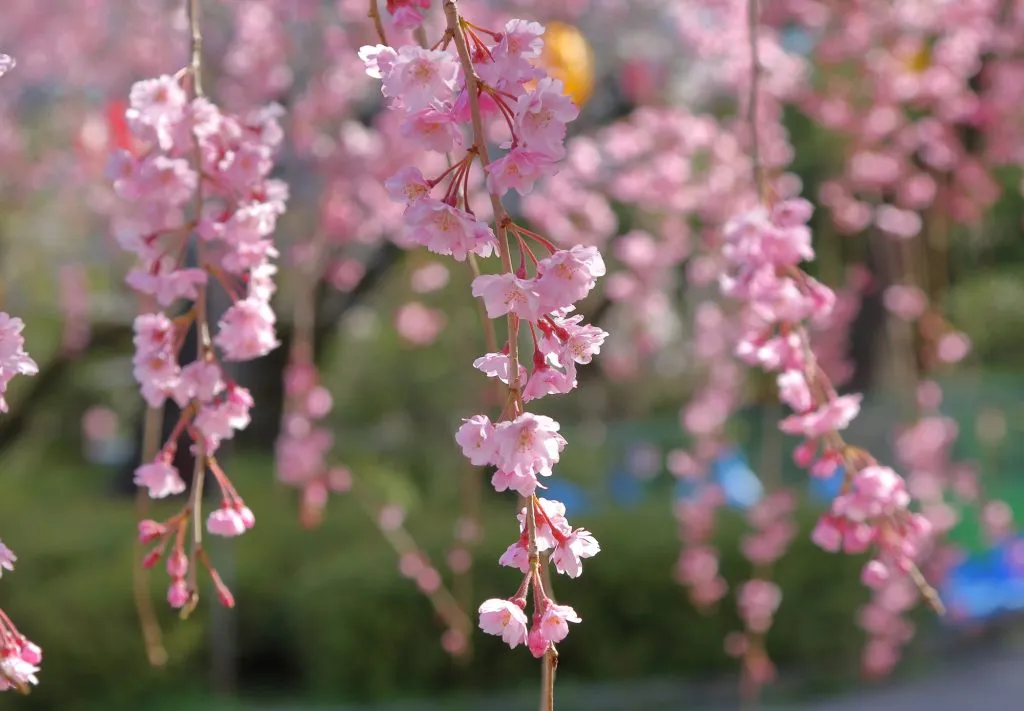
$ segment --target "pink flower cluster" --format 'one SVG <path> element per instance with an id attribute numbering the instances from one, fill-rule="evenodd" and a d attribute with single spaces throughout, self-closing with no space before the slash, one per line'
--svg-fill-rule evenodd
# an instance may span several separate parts
<path id="1" fill-rule="evenodd" d="M 587 296 L 607 269 L 597 248 L 578 245 L 560 250 L 544 237 L 515 223 L 505 212 L 500 197 L 511 190 L 528 195 L 537 179 L 554 174 L 565 154 L 566 123 L 577 117 L 578 109 L 563 92 L 562 83 L 546 76 L 535 64 L 543 48 L 541 24 L 511 19 L 498 33 L 475 25 L 460 17 L 453 2 L 444 3 L 449 27 L 442 41 L 430 49 L 408 45 L 396 50 L 382 44 L 359 51 L 370 76 L 379 78 L 390 109 L 404 116 L 403 133 L 426 151 L 463 154 L 438 176 L 427 178 L 413 165 L 398 171 L 385 185 L 395 200 L 406 204 L 404 219 L 405 240 L 459 261 L 498 254 L 504 267 L 499 274 L 480 274 L 472 282 L 472 294 L 483 302 L 488 318 L 506 318 L 508 339 L 500 352 L 484 354 L 473 366 L 507 385 L 508 400 L 497 422 L 480 413 L 464 421 L 455 438 L 472 465 L 496 467 L 491 481 L 497 491 L 513 490 L 528 501 L 520 513 L 520 536 L 499 561 L 526 574 L 513 598 L 486 600 L 479 609 L 481 628 L 514 647 L 523 642 L 540 658 L 566 637 L 569 623 L 580 622 L 573 608 L 555 603 L 545 592 L 539 569 L 544 552 L 558 571 L 575 578 L 582 573 L 582 561 L 601 550 L 590 532 L 569 526 L 561 504 L 536 497 L 542 477 L 550 477 L 566 444 L 554 419 L 525 411 L 523 403 L 575 389 L 577 366 L 589 363 L 608 335 L 573 313 L 575 304 Z M 471 205 L 470 178 L 478 159 L 485 175 L 497 232 L 479 218 Z M 484 121 L 494 134 L 502 135 L 503 156 L 489 160 Z M 519 329 L 528 330 L 533 344 L 532 359 L 522 365 L 519 356 Z M 532 584 L 534 604 L 532 625 L 523 610 Z"/>
<path id="2" fill-rule="evenodd" d="M 847 477 L 843 493 L 834 500 L 830 512 L 819 521 L 812 538 L 826 550 L 859 553 L 875 547 L 879 555 L 865 566 L 862 578 L 870 586 L 880 585 L 896 570 L 909 573 L 930 529 L 926 519 L 909 511 L 910 496 L 901 477 L 889 468 L 880 466 L 867 454 L 845 444 L 839 433 L 859 414 L 861 395 L 839 395 L 812 356 L 802 321 L 826 318 L 836 301 L 832 291 L 801 271 L 798 263 L 814 258 L 808 221 L 812 208 L 806 200 L 794 199 L 775 204 L 771 209 L 759 207 L 731 221 L 725 228 L 723 254 L 731 268 L 721 279 L 722 293 L 745 302 L 748 312 L 748 330 L 738 343 L 737 354 L 747 362 L 777 374 L 779 398 L 795 411 L 778 425 L 783 432 L 804 438 L 793 457 L 815 475 L 827 476 L 843 465 Z"/>
<path id="3" fill-rule="evenodd" d="M 22 635 L 4 612 L 0 609 L 0 691 L 15 690 L 23 694 L 28 693 L 29 686 L 39 683 L 36 675 L 40 670 L 42 659 L 42 649 Z M 14 556 L 0 543 L 0 564 L 9 569 Z"/>
<path id="4" fill-rule="evenodd" d="M 305 360 L 295 358 L 285 371 L 286 412 L 283 419 L 281 432 L 276 444 L 276 467 L 279 480 L 302 490 L 301 520 L 309 527 L 318 523 L 330 491 L 345 492 L 352 486 L 351 473 L 344 467 L 329 467 L 325 459 L 333 445 L 333 433 L 319 422 L 331 412 L 333 401 L 328 390 L 320 384 L 316 366 Z"/>
<path id="5" fill-rule="evenodd" d="M 27 694 L 29 686 L 39 683 L 36 675 L 42 660 L 42 650 L 20 633 L 8 616 L 0 608 L 0 691 L 14 690 Z M 19 318 L 12 317 L 4 312 L 0 312 L 0 412 L 7 412 L 8 407 L 4 397 L 9 382 L 17 375 L 35 375 L 38 371 L 37 365 L 24 350 L 23 323 Z M 13 571 L 17 556 L 0 541 L 0 578 L 4 570 Z M 0 77 L 16 64 L 9 55 L 0 54 Z"/>
<path id="6" fill-rule="evenodd" d="M 38 366 L 24 350 L 24 338 L 22 334 L 24 327 L 23 321 L 4 312 L 0 312 L 0 412 L 8 412 L 8 405 L 4 397 L 9 383 L 15 377 L 19 375 L 35 375 L 38 371 Z"/>
<path id="7" fill-rule="evenodd" d="M 704 488 L 696 499 L 678 502 L 673 510 L 679 523 L 680 537 L 683 547 L 676 565 L 675 574 L 676 580 L 688 589 L 691 600 L 698 609 L 707 610 L 726 595 L 729 585 L 720 572 L 718 550 L 713 543 L 716 510 L 723 504 L 722 492 L 717 486 L 711 485 Z M 698 472 L 701 477 L 705 471 L 702 467 Z"/>
<path id="8" fill-rule="evenodd" d="M 20 633 L 8 616 L 0 608 L 0 691 L 14 689 L 22 693 L 27 693 L 29 685 L 36 685 L 38 681 L 36 676 L 42 659 L 42 650 Z M 3 570 L 13 571 L 17 557 L 7 546 L 0 542 L 0 576 Z"/>
<path id="9" fill-rule="evenodd" d="M 271 238 L 278 218 L 284 211 L 288 192 L 286 184 L 269 178 L 274 150 L 283 138 L 274 106 L 243 117 L 224 114 L 202 95 L 190 99 L 180 76 L 163 76 L 134 84 L 126 116 L 130 130 L 144 147 L 136 154 L 119 149 L 108 165 L 116 193 L 128 204 L 115 232 L 120 245 L 139 260 L 126 279 L 132 288 L 166 310 L 182 302 L 192 302 L 178 317 L 162 311 L 140 314 L 135 321 L 134 373 L 149 407 L 162 407 L 169 397 L 183 409 L 172 434 L 153 461 L 142 464 L 136 471 L 136 483 L 147 488 L 151 497 L 162 498 L 184 492 L 185 484 L 172 462 L 179 435 L 186 431 L 196 443 L 197 477 L 211 471 L 223 494 L 222 506 L 208 515 L 207 528 L 212 535 L 237 536 L 254 526 L 254 517 L 214 459 L 219 445 L 249 424 L 252 396 L 230 378 L 221 363 L 260 358 L 278 345 L 270 300 L 274 291 L 272 259 L 278 255 Z M 184 606 L 195 585 L 186 593 L 184 578 L 188 562 L 182 552 L 185 528 L 191 518 L 200 516 L 199 502 L 192 502 L 182 513 L 161 524 L 144 520 L 143 541 L 162 540 L 146 562 L 153 564 L 173 537 L 175 544 L 167 566 L 173 582 L 168 597 L 173 606 Z M 206 320 L 207 285 L 216 279 L 232 300 L 211 339 Z M 194 323 L 201 341 L 197 360 L 183 367 L 179 365 L 180 350 L 186 331 Z M 182 263 L 194 233 L 197 266 L 188 268 Z M 221 600 L 230 600 L 230 594 L 218 584 Z"/>

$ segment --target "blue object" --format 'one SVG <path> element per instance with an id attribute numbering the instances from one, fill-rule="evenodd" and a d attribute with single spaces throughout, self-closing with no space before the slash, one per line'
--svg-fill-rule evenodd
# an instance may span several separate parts
<path id="1" fill-rule="evenodd" d="M 591 499 L 582 488 L 570 482 L 560 478 L 553 478 L 540 481 L 547 488 L 538 490 L 537 494 L 543 498 L 559 501 L 564 504 L 567 516 L 584 515 L 592 511 Z"/>
<path id="2" fill-rule="evenodd" d="M 674 489 L 674 499 L 677 501 L 687 501 L 697 499 L 701 491 L 701 486 L 692 481 L 684 479 L 678 479 Z"/>
<path id="3" fill-rule="evenodd" d="M 750 508 L 760 500 L 764 493 L 764 487 L 749 465 L 743 453 L 738 449 L 732 449 L 726 451 L 711 463 L 711 477 L 719 486 L 723 492 L 726 505 L 742 510 Z"/>
<path id="4" fill-rule="evenodd" d="M 810 494 L 815 501 L 822 503 L 828 504 L 840 494 L 845 475 L 845 469 L 841 466 L 837 466 L 833 474 L 827 477 L 820 477 L 811 475 L 809 485 Z"/>
<path id="5" fill-rule="evenodd" d="M 621 469 L 616 469 L 612 474 L 609 481 L 609 490 L 614 504 L 620 507 L 628 508 L 633 507 L 642 502 L 645 497 L 646 492 L 642 482 L 635 476 Z"/>
<path id="6" fill-rule="evenodd" d="M 990 619 L 1002 613 L 1024 610 L 1024 567 L 1021 560 L 1021 548 L 1024 544 L 1024 538 L 1017 537 L 986 551 L 972 554 L 949 573 L 940 591 L 943 600 L 950 612 L 949 618 L 952 623 L 978 622 Z"/>

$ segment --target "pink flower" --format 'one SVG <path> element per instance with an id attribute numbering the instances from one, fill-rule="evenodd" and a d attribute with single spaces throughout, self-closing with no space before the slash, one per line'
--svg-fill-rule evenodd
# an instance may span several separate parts
<path id="1" fill-rule="evenodd" d="M 575 373 L 563 372 L 541 362 L 535 368 L 522 391 L 523 402 L 529 402 L 551 394 L 566 394 L 575 388 L 577 384 Z"/>
<path id="2" fill-rule="evenodd" d="M 395 315 L 395 327 L 398 334 L 407 342 L 417 346 L 425 346 L 435 341 L 443 329 L 447 320 L 444 312 L 436 309 L 431 309 L 419 302 L 411 302 L 402 306 Z"/>
<path id="3" fill-rule="evenodd" d="M 927 306 L 927 295 L 917 287 L 901 285 L 892 285 L 885 290 L 883 297 L 884 305 L 888 310 L 899 318 L 906 321 L 912 321 L 921 316 Z"/>
<path id="4" fill-rule="evenodd" d="M 515 568 L 526 574 L 530 570 L 528 549 L 525 541 L 521 538 L 509 546 L 499 559 L 499 564 L 503 566 Z"/>
<path id="5" fill-rule="evenodd" d="M 173 392 L 174 398 L 180 407 L 184 407 L 194 399 L 203 404 L 210 402 L 226 388 L 220 367 L 214 363 L 196 361 L 184 367 L 181 372 L 180 378 Z"/>
<path id="6" fill-rule="evenodd" d="M 875 589 L 880 589 L 890 578 L 890 572 L 888 567 L 882 562 L 878 560 L 871 560 L 862 568 L 861 578 L 862 582 L 868 587 Z"/>
<path id="7" fill-rule="evenodd" d="M 396 173 L 384 183 L 386 189 L 393 200 L 410 204 L 429 195 L 430 187 L 419 169 L 413 166 L 406 166 Z"/>
<path id="8" fill-rule="evenodd" d="M 565 505 L 558 501 L 539 497 L 537 501 L 537 545 L 540 552 L 546 551 L 555 547 L 558 539 L 558 534 L 568 535 L 572 530 L 565 516 Z M 522 507 L 517 515 L 521 535 L 526 531 L 526 522 L 527 507 Z"/>
<path id="9" fill-rule="evenodd" d="M 553 160 L 560 160 L 565 151 L 563 144 L 566 132 L 566 124 L 576 118 L 579 113 L 578 107 L 564 93 L 564 88 L 561 81 L 544 76 L 538 83 L 534 91 L 525 94 L 518 99 L 515 108 L 514 125 L 519 137 L 525 146 L 535 151 L 546 154 Z"/>
<path id="10" fill-rule="evenodd" d="M 0 412 L 7 412 L 8 406 L 3 396 L 10 381 L 17 375 L 35 375 L 38 371 L 38 367 L 24 350 L 24 339 L 21 333 L 25 324 L 19 319 L 0 311 Z"/>
<path id="11" fill-rule="evenodd" d="M 513 189 L 524 196 L 531 192 L 536 181 L 543 177 L 553 175 L 558 166 L 547 154 L 530 150 L 524 147 L 516 147 L 500 158 L 491 162 L 487 167 L 487 187 L 491 192 L 502 195 Z"/>
<path id="12" fill-rule="evenodd" d="M 822 405 L 816 410 L 803 414 L 792 415 L 779 422 L 779 428 L 785 433 L 810 439 L 816 439 L 828 433 L 845 429 L 858 414 L 863 396 L 858 394 L 837 397 Z"/>
<path id="13" fill-rule="evenodd" d="M 33 665 L 38 665 L 42 662 L 43 656 L 41 648 L 36 644 L 26 640 L 21 647 L 19 655 L 23 661 Z"/>
<path id="14" fill-rule="evenodd" d="M 188 571 L 189 565 L 188 557 L 181 549 L 175 549 L 168 557 L 166 563 L 166 569 L 168 574 L 172 579 L 177 578 L 184 578 Z"/>
<path id="15" fill-rule="evenodd" d="M 164 307 L 169 306 L 179 299 L 194 300 L 198 294 L 198 288 L 207 284 L 207 273 L 198 269 L 174 269 L 174 260 L 163 258 L 146 268 L 135 267 L 130 270 L 125 281 L 132 288 L 141 293 L 154 296 L 158 304 Z"/>
<path id="16" fill-rule="evenodd" d="M 240 509 L 226 504 L 209 514 L 207 521 L 207 530 L 212 534 L 227 537 L 234 537 L 242 534 L 252 527 L 252 512 L 246 508 Z"/>
<path id="17" fill-rule="evenodd" d="M 423 198 L 413 203 L 407 208 L 404 220 L 409 240 L 424 247 L 433 253 L 452 256 L 456 261 L 465 261 L 470 252 L 482 257 L 487 257 L 492 254 L 497 244 L 495 235 L 488 225 L 484 224 L 468 213 L 453 206 L 430 198 Z"/>
<path id="18" fill-rule="evenodd" d="M 40 671 L 38 667 L 24 660 L 21 656 L 11 655 L 0 658 L 0 690 L 14 686 L 20 687 L 28 685 L 38 685 L 38 680 L 35 674 Z"/>
<path id="19" fill-rule="evenodd" d="M 569 632 L 568 622 L 577 623 L 582 621 L 571 606 L 555 604 L 549 602 L 541 616 L 539 627 L 542 635 L 545 640 L 553 644 L 557 644 L 565 639 Z"/>
<path id="20" fill-rule="evenodd" d="M 504 353 L 489 353 L 473 361 L 473 367 L 479 370 L 487 376 L 497 378 L 503 383 L 509 384 L 509 368 L 510 364 L 508 355 Z M 525 368 L 520 363 L 519 370 L 519 383 L 521 384 L 526 382 L 528 374 Z"/>
<path id="21" fill-rule="evenodd" d="M 813 407 L 814 401 L 808 384 L 802 371 L 789 370 L 777 375 L 777 381 L 780 399 L 798 413 L 805 413 Z"/>
<path id="22" fill-rule="evenodd" d="M 486 466 L 494 464 L 497 454 L 497 441 L 495 437 L 495 427 L 486 415 L 475 415 L 468 419 L 465 419 L 457 432 L 455 439 L 462 449 L 463 453 L 474 466 Z"/>
<path id="23" fill-rule="evenodd" d="M 150 519 L 146 519 L 139 522 L 138 527 L 138 538 L 139 542 L 144 544 L 149 543 L 162 537 L 167 534 L 167 529 L 164 525 Z"/>
<path id="24" fill-rule="evenodd" d="M 544 73 L 531 62 L 540 56 L 543 46 L 541 37 L 546 29 L 539 23 L 516 19 L 507 22 L 498 44 L 490 50 L 490 61 L 480 61 L 475 67 L 485 82 L 493 86 L 504 89 L 517 89 L 525 82 L 542 77 Z"/>
<path id="25" fill-rule="evenodd" d="M 496 275 L 482 275 L 475 278 L 472 283 L 472 295 L 483 300 L 489 318 L 498 318 L 506 314 L 511 313 L 526 321 L 537 321 L 540 317 L 540 299 L 535 289 L 536 281 L 532 279 L 521 278 L 508 272 Z"/>
<path id="26" fill-rule="evenodd" d="M 223 440 L 232 438 L 236 430 L 244 429 L 250 422 L 250 410 L 253 405 L 253 400 L 248 390 L 237 386 L 229 386 L 225 397 L 218 402 L 208 403 L 201 407 L 194 421 L 195 428 L 205 436 L 208 453 L 212 453 Z"/>
<path id="27" fill-rule="evenodd" d="M 275 332 L 275 315 L 268 302 L 251 297 L 234 303 L 226 312 L 218 324 L 218 332 L 213 340 L 223 352 L 225 359 L 231 361 L 251 360 L 265 355 L 279 345 Z"/>
<path id="28" fill-rule="evenodd" d="M 17 557 L 10 548 L 9 548 L 0 541 L 0 577 L 2 577 L 2 572 L 5 568 L 8 571 L 14 571 L 14 564 L 17 560 Z"/>
<path id="29" fill-rule="evenodd" d="M 577 578 L 582 572 L 582 559 L 592 557 L 601 551 L 597 541 L 589 531 L 581 528 L 573 531 L 562 540 L 558 542 L 550 556 L 551 561 L 559 572 L 567 575 L 572 578 Z"/>
<path id="30" fill-rule="evenodd" d="M 170 463 L 169 458 L 159 457 L 152 462 L 142 465 L 135 470 L 134 483 L 138 486 L 148 488 L 150 498 L 164 498 L 168 496 L 179 494 L 185 491 L 185 484 L 176 468 Z"/>
<path id="31" fill-rule="evenodd" d="M 397 52 L 392 48 L 386 45 L 377 45 L 371 46 L 367 45 L 360 48 L 358 52 L 359 59 L 364 62 L 366 74 L 372 78 L 380 79 L 390 72 L 397 57 Z"/>
<path id="32" fill-rule="evenodd" d="M 386 6 L 387 10 L 392 16 L 395 27 L 400 30 L 411 30 L 421 25 L 424 19 L 423 12 L 429 8 L 429 0 L 387 0 Z"/>
<path id="33" fill-rule="evenodd" d="M 168 589 L 167 596 L 168 604 L 175 609 L 179 609 L 185 606 L 191 597 L 187 583 L 182 579 L 173 579 Z"/>
<path id="34" fill-rule="evenodd" d="M 498 493 L 508 490 L 512 490 L 522 496 L 529 496 L 534 494 L 539 485 L 536 474 L 531 473 L 507 472 L 500 469 L 492 475 L 491 484 Z"/>
<path id="35" fill-rule="evenodd" d="M 526 642 L 527 636 L 527 617 L 520 607 L 508 600 L 500 599 L 488 599 L 481 604 L 478 610 L 480 629 L 486 633 L 501 637 L 504 642 L 513 648 Z"/>
<path id="36" fill-rule="evenodd" d="M 449 52 L 425 49 L 414 45 L 403 45 L 385 71 L 380 65 L 379 54 L 376 64 L 382 75 L 382 94 L 391 99 L 393 106 L 400 106 L 411 113 L 434 104 L 454 100 L 455 80 L 459 70 L 458 60 Z"/>
<path id="37" fill-rule="evenodd" d="M 427 106 L 410 115 L 402 126 L 402 134 L 424 149 L 441 153 L 448 153 L 462 147 L 464 143 L 464 136 L 459 123 L 451 112 L 446 110 L 442 111 L 433 106 Z"/>
<path id="38" fill-rule="evenodd" d="M 540 297 L 545 313 L 570 306 L 586 297 L 596 284 L 596 280 L 606 274 L 606 266 L 597 248 L 576 245 L 569 250 L 560 250 L 539 262 L 537 266 L 538 275 L 536 290 Z"/>
<path id="39" fill-rule="evenodd" d="M 552 466 L 558 462 L 560 453 L 565 448 L 565 439 L 558 433 L 559 424 L 549 417 L 525 412 L 514 420 L 501 422 L 496 426 L 495 435 L 497 446 L 497 454 L 495 463 L 499 470 L 524 476 L 536 475 L 551 476 Z"/>
<path id="40" fill-rule="evenodd" d="M 776 584 L 766 580 L 754 579 L 746 582 L 741 587 L 738 594 L 738 605 L 740 613 L 749 628 L 754 632 L 763 633 L 770 627 L 772 618 L 782 599 L 782 592 Z"/>

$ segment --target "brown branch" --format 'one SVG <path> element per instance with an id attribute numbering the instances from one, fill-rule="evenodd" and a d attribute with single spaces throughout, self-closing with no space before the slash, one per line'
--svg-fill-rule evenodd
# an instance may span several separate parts
<path id="1" fill-rule="evenodd" d="M 758 118 L 758 103 L 761 72 L 758 43 L 758 26 L 760 19 L 760 10 L 758 0 L 748 0 L 747 7 L 748 37 L 751 60 L 751 73 L 748 102 L 748 120 L 751 132 L 751 156 L 753 180 L 759 197 L 762 201 L 765 197 L 763 172 L 761 165 L 760 146 L 757 126 Z"/>
<path id="2" fill-rule="evenodd" d="M 133 569 L 133 593 L 148 660 L 152 667 L 162 667 L 168 662 L 168 655 L 162 641 L 162 631 L 156 616 L 149 590 L 149 570 L 141 565 L 145 548 L 136 536 L 135 550 L 132 563 Z M 160 407 L 149 407 L 146 412 L 142 450 L 142 462 L 148 462 L 154 459 L 160 446 L 164 409 Z M 139 520 L 146 518 L 149 505 L 148 491 L 143 486 L 136 491 L 136 507 Z"/>
<path id="3" fill-rule="evenodd" d="M 382 45 L 388 45 L 385 31 L 379 9 L 378 0 L 369 0 L 369 4 L 368 17 L 372 20 Z"/>

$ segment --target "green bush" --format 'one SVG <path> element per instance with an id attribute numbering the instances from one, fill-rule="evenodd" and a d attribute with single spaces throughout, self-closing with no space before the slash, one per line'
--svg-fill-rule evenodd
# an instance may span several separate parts
<path id="1" fill-rule="evenodd" d="M 295 521 L 294 510 L 280 488 L 271 485 L 270 463 L 238 459 L 232 468 L 260 520 L 258 527 L 231 546 L 235 553 L 238 643 L 242 692 L 334 699 L 372 699 L 498 687 L 536 678 L 536 663 L 523 648 L 511 654 L 498 640 L 478 634 L 473 637 L 474 655 L 466 665 L 454 662 L 439 646 L 443 627 L 414 585 L 397 574 L 395 556 L 354 502 L 341 497 L 331 504 L 324 527 L 306 532 Z M 64 492 L 43 502 L 24 493 L 0 502 L 0 516 L 21 558 L 16 573 L 3 579 L 2 603 L 24 632 L 45 647 L 43 682 L 19 709 L 140 709 L 171 693 L 188 693 L 203 687 L 209 678 L 206 649 L 212 593 L 207 595 L 194 619 L 180 623 L 162 602 L 166 581 L 160 569 L 152 577 L 153 595 L 163 623 L 172 662 L 163 670 L 148 669 L 132 600 L 131 576 L 134 511 L 131 503 L 88 499 L 88 489 L 102 489 L 95 478 L 81 490 Z M 602 541 L 603 554 L 586 563 L 586 574 L 578 581 L 556 576 L 554 593 L 586 619 L 563 644 L 560 678 L 609 680 L 671 675 L 703 675 L 734 668 L 722 649 L 723 635 L 739 627 L 731 596 L 712 617 L 697 614 L 671 576 L 679 548 L 667 502 L 575 521 L 592 528 Z M 802 536 L 776 571 L 786 596 L 769 643 L 775 660 L 826 679 L 850 670 L 861 643 L 854 624 L 854 609 L 866 597 L 857 581 L 858 561 L 819 552 Z M 517 572 L 497 566 L 496 559 L 515 531 L 507 496 L 488 501 L 486 535 L 476 566 L 475 599 L 509 595 L 518 583 Z M 733 582 L 749 574 L 749 566 L 735 551 L 742 525 L 737 516 L 723 515 L 724 574 Z M 441 560 L 451 532 L 452 520 L 419 520 L 416 512 L 409 524 L 436 562 Z M 90 472 L 50 466 L 40 480 L 87 478 Z"/>

